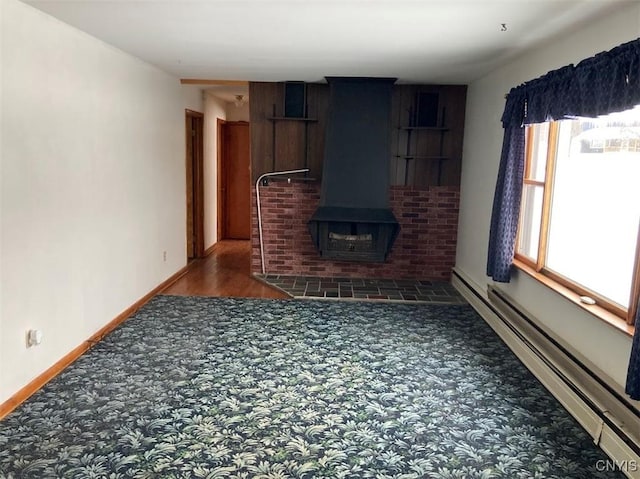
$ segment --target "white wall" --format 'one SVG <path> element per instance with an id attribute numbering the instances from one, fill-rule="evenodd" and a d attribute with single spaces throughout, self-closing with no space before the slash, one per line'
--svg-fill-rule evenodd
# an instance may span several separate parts
<path id="1" fill-rule="evenodd" d="M 201 113 L 204 113 L 204 92 L 202 88 L 196 85 L 181 85 L 183 97 L 184 108 Z"/>
<path id="2" fill-rule="evenodd" d="M 204 230 L 205 250 L 218 241 L 217 220 L 217 183 L 218 179 L 217 162 L 217 119 L 226 120 L 225 102 L 209 93 L 205 93 L 204 102 L 205 113 L 204 126 L 204 165 L 203 169 L 204 177 Z"/>
<path id="3" fill-rule="evenodd" d="M 186 99 L 178 80 L 41 12 L 15 0 L 2 0 L 1 40 L 2 100 L 0 211 L 0 298 L 0 404 L 186 263 L 185 228 L 184 111 Z M 31 327 L 43 330 L 44 342 L 36 348 L 25 348 L 25 331 Z"/>
<path id="4" fill-rule="evenodd" d="M 491 281 L 485 276 L 487 244 L 493 195 L 499 162 L 503 134 L 500 119 L 504 105 L 504 96 L 512 87 L 570 63 L 576 63 L 583 59 L 640 36 L 640 4 L 636 3 L 624 7 L 547 44 L 522 55 L 515 60 L 469 85 L 466 115 L 457 260 L 457 269 L 483 288 Z M 541 320 L 552 330 L 621 385 L 625 382 L 631 342 L 629 337 L 593 317 L 525 275 L 517 272 L 510 285 L 500 285 L 512 297 Z"/>
<path id="5" fill-rule="evenodd" d="M 6 380 L 3 366 L 2 347 L 4 342 L 5 332 L 3 316 L 3 304 L 2 297 L 3 293 L 2 284 L 3 271 L 2 262 L 2 246 L 3 236 L 2 232 L 3 228 L 2 215 L 3 210 L 2 203 L 3 194 L 2 193 L 2 180 L 3 174 L 2 170 L 3 160 L 3 134 L 4 130 L 3 96 L 3 90 L 2 83 L 4 83 L 3 77 L 4 69 L 4 36 L 3 32 L 5 3 L 0 0 L 0 403 L 10 395 L 5 393 L 4 385 Z"/>
<path id="6" fill-rule="evenodd" d="M 226 116 L 228 121 L 244 121 L 249 122 L 250 114 L 249 105 L 249 101 L 238 107 L 232 102 L 227 102 L 225 106 L 226 106 Z"/>

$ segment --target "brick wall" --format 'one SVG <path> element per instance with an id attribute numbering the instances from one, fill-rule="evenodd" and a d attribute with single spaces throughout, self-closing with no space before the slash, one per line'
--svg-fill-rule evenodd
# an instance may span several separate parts
<path id="1" fill-rule="evenodd" d="M 455 261 L 459 200 L 459 188 L 451 186 L 434 186 L 419 190 L 412 187 L 394 186 L 390 188 L 390 205 L 402 228 L 385 263 L 365 263 L 325 260 L 320 257 L 312 242 L 306 223 L 317 208 L 320 194 L 320 184 L 316 182 L 294 182 L 288 183 L 279 181 L 260 187 L 265 265 L 267 274 L 297 275 L 327 277 L 363 277 L 376 278 L 449 280 Z M 255 187 L 252 193 L 252 273 L 260 273 L 261 269 Z"/>

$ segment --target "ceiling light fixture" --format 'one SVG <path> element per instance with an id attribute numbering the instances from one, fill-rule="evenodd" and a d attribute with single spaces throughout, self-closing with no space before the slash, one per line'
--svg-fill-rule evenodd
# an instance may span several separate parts
<path id="1" fill-rule="evenodd" d="M 234 105 L 239 108 L 243 106 L 247 101 L 247 99 L 245 95 L 240 95 L 242 94 L 238 95 L 235 95 Z"/>

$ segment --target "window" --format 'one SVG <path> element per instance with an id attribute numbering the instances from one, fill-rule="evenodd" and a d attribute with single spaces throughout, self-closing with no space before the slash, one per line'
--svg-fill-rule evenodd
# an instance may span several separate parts
<path id="1" fill-rule="evenodd" d="M 527 127 L 525 168 L 522 203 L 516 249 L 516 258 L 546 276 L 623 318 L 631 325 L 640 286 L 640 225 L 640 106 L 629 110 L 597 118 L 580 118 L 537 124 Z"/>

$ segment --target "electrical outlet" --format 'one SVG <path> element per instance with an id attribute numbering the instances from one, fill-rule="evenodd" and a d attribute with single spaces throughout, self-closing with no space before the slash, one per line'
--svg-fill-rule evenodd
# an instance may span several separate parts
<path id="1" fill-rule="evenodd" d="M 167 251 L 163 251 L 163 261 L 166 262 L 167 260 Z"/>
<path id="2" fill-rule="evenodd" d="M 26 343 L 27 347 L 30 347 L 39 345 L 42 341 L 42 332 L 41 330 L 37 330 L 31 329 L 33 330 L 28 330 L 26 336 Z"/>

